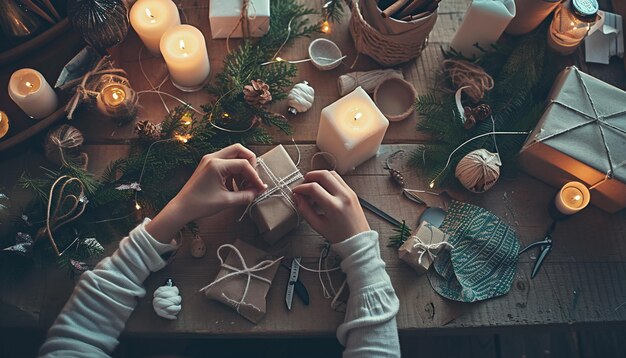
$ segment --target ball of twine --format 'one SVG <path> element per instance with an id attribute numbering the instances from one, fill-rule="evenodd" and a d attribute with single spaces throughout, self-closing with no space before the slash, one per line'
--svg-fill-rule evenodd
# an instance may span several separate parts
<path id="1" fill-rule="evenodd" d="M 464 187 L 474 193 L 482 193 L 490 189 L 498 180 L 500 173 L 501 160 L 497 153 L 492 153 L 484 149 L 479 149 L 471 152 L 461 159 L 456 167 L 455 174 L 457 178 Z"/>
<path id="2" fill-rule="evenodd" d="M 69 125 L 65 124 L 49 132 L 45 145 L 45 150 L 46 158 L 59 165 L 67 165 L 68 156 L 75 157 L 77 153 L 72 153 L 84 143 L 84 138 L 82 133 L 76 128 Z"/>
<path id="3" fill-rule="evenodd" d="M 455 88 L 456 89 L 468 86 L 464 91 L 474 102 L 478 102 L 484 98 L 486 92 L 490 91 L 494 86 L 494 79 L 480 67 L 465 60 L 449 59 L 443 61 L 443 67 L 444 71 L 450 79 Z"/>

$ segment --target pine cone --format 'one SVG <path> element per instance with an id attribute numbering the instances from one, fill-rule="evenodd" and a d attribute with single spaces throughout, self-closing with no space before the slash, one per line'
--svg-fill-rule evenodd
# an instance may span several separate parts
<path id="1" fill-rule="evenodd" d="M 269 90 L 269 85 L 259 79 L 257 80 L 251 80 L 251 85 L 244 86 L 243 90 L 244 98 L 248 104 L 258 108 L 266 104 L 272 100 L 272 96 Z"/>
<path id="2" fill-rule="evenodd" d="M 152 140 L 160 140 L 162 133 L 162 128 L 161 124 L 154 124 L 147 120 L 137 121 L 135 128 L 135 132 L 141 139 Z"/>
<path id="3" fill-rule="evenodd" d="M 470 129 L 474 127 L 476 123 L 486 119 L 491 116 L 492 112 L 491 107 L 487 104 L 481 104 L 474 108 L 468 107 L 464 107 L 464 113 L 466 120 L 464 124 L 465 129 Z"/>

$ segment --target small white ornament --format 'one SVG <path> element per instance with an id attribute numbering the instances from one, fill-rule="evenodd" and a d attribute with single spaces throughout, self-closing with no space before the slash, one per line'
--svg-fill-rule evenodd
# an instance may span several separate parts
<path id="1" fill-rule="evenodd" d="M 305 112 L 312 107 L 314 100 L 314 96 L 315 92 L 313 88 L 309 86 L 307 81 L 296 84 L 291 90 L 288 95 L 288 111 L 294 115 Z"/>
<path id="2" fill-rule="evenodd" d="M 153 308 L 158 316 L 171 320 L 175 320 L 182 307 L 181 304 L 182 298 L 179 293 L 179 289 L 173 285 L 172 279 L 168 279 L 165 285 L 156 289 L 153 296 Z"/>
<path id="3" fill-rule="evenodd" d="M 469 153 L 459 161 L 455 171 L 456 177 L 465 188 L 475 193 L 482 193 L 490 189 L 498 180 L 500 173 L 501 160 L 498 153 L 492 153 L 484 149 L 479 149 Z"/>

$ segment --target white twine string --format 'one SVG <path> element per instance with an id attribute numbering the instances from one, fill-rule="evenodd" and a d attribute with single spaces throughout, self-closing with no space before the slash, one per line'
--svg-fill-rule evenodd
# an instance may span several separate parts
<path id="1" fill-rule="evenodd" d="M 427 253 L 433 262 L 436 257 L 437 256 L 431 252 L 434 250 L 438 250 L 442 248 L 442 247 L 446 247 L 450 249 L 454 249 L 454 246 L 446 241 L 441 242 L 432 244 L 426 244 L 417 236 L 410 237 L 417 242 L 413 245 L 413 249 L 414 248 L 423 250 L 422 251 L 418 259 L 418 262 L 421 266 L 423 257 Z"/>
<path id="2" fill-rule="evenodd" d="M 284 257 L 281 257 L 275 260 L 264 260 L 251 267 L 248 267 L 239 249 L 233 245 L 229 244 L 222 244 L 217 251 L 217 256 L 220 261 L 220 267 L 232 271 L 232 272 L 225 275 L 200 289 L 199 292 L 203 292 L 221 282 L 237 276 L 244 275 L 246 276 L 246 284 L 241 299 L 235 300 L 222 293 L 222 295 L 229 303 L 233 304 L 238 313 L 242 305 L 250 307 L 258 311 L 262 311 L 259 308 L 251 304 L 245 302 L 252 278 L 256 279 L 271 285 L 272 281 L 264 277 L 255 274 L 255 272 L 260 272 L 267 269 L 280 262 Z M 241 264 L 242 268 L 237 268 L 226 263 L 221 253 L 224 248 L 231 249 L 237 256 Z"/>

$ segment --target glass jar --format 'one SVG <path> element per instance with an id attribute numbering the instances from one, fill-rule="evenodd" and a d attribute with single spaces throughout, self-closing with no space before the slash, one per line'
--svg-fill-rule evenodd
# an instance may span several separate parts
<path id="1" fill-rule="evenodd" d="M 558 7 L 553 18 L 548 35 L 548 45 L 557 52 L 563 55 L 568 55 L 574 52 L 586 36 L 590 28 L 596 21 L 598 9 L 598 4 L 596 0 L 567 0 Z"/>

